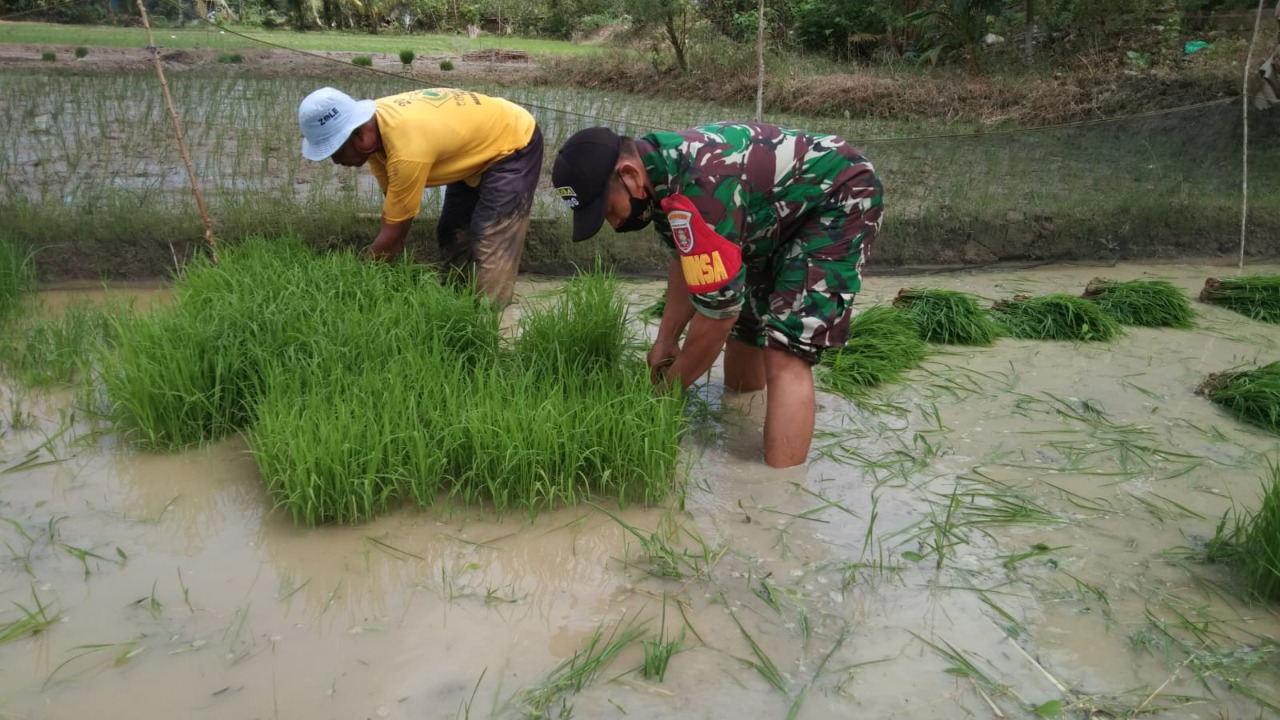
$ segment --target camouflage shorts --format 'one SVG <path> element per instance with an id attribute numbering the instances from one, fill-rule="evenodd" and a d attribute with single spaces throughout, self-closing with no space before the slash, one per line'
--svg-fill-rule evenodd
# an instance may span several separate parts
<path id="1" fill-rule="evenodd" d="M 835 190 L 829 203 L 817 211 L 770 260 L 748 269 L 746 299 L 730 337 L 751 346 L 782 349 L 816 365 L 825 349 L 844 346 L 848 341 L 854 295 L 860 290 L 862 267 L 878 233 L 882 211 L 882 188 L 874 174 L 868 173 Z"/>

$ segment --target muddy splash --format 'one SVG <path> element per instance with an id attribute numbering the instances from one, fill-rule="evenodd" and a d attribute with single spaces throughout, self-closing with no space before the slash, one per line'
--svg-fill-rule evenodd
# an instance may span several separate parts
<path id="1" fill-rule="evenodd" d="M 87 417 L 72 391 L 35 394 L 5 386 L 0 441 L 0 623 L 19 622 L 29 610 L 44 631 L 0 645 L 0 709 L 12 717 L 198 718 L 701 717 L 1093 717 L 1255 717 L 1275 704 L 1277 615 L 1241 600 L 1230 574 L 1195 560 L 1195 550 L 1233 503 L 1255 508 L 1261 472 L 1276 440 L 1236 423 L 1191 392 L 1204 373 L 1274 357 L 1280 330 L 1201 304 L 1193 331 L 1132 329 L 1118 342 L 1096 345 L 1003 340 L 991 349 L 945 349 L 903 382 L 857 404 L 822 395 L 818 433 L 808 467 L 776 472 L 759 463 L 763 396 L 724 396 L 716 371 L 701 392 L 707 403 L 687 448 L 689 484 L 665 509 L 576 508 L 527 518 L 446 506 L 427 512 L 406 509 L 367 525 L 299 530 L 271 507 L 243 441 L 232 440 L 177 456 L 139 454 Z M 1095 269 L 1049 268 L 1031 272 L 872 279 L 859 303 L 884 302 L 905 285 L 948 287 L 990 296 L 1081 290 Z M 683 640 L 662 681 L 644 676 L 645 649 L 636 638 L 596 668 L 603 650 L 633 629 L 657 637 Z M 1115 278 L 1164 277 L 1193 295 L 1206 274 L 1202 267 L 1109 268 Z M 658 286 L 638 283 L 632 291 L 638 307 L 657 297 Z M 77 290 L 45 294 L 49 307 L 84 298 Z M 134 288 L 96 294 L 146 301 L 154 294 Z M 520 293 L 534 298 L 546 286 L 525 284 Z"/>

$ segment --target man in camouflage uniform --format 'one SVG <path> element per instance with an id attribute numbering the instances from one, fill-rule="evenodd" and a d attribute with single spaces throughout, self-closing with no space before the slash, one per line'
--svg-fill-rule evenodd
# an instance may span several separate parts
<path id="1" fill-rule="evenodd" d="M 606 128 L 591 128 L 573 135 L 561 149 L 552 172 L 556 191 L 573 211 L 575 242 L 594 236 L 606 220 L 619 232 L 636 231 L 652 222 L 673 254 L 669 267 L 666 308 L 648 360 L 654 382 L 689 385 L 706 373 L 727 343 L 724 366 L 725 386 L 741 393 L 769 388 L 764 434 L 765 462 L 779 468 L 804 463 L 812 440 L 816 404 L 812 371 L 825 349 L 846 345 L 854 296 L 860 289 L 861 268 L 878 231 L 882 207 L 882 186 L 871 164 L 840 137 L 807 133 L 764 124 L 717 123 L 678 132 L 658 132 L 635 139 L 620 137 Z"/>

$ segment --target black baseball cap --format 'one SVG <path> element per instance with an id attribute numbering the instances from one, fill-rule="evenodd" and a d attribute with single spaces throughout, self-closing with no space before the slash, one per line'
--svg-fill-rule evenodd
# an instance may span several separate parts
<path id="1" fill-rule="evenodd" d="M 573 212 L 573 242 L 579 242 L 589 239 L 599 231 L 605 220 L 608 182 L 615 171 L 622 139 L 607 127 L 594 127 L 577 132 L 564 143 L 558 153 L 552 172 L 552 182 L 558 195 Z"/>

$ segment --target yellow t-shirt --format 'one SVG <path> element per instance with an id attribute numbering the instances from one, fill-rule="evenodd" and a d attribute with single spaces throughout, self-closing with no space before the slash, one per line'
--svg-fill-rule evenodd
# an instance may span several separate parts
<path id="1" fill-rule="evenodd" d="M 386 222 L 396 223 L 411 219 L 418 213 L 424 189 L 462 181 L 474 187 L 479 184 L 481 174 L 493 164 L 527 145 L 534 133 L 535 121 L 527 110 L 507 100 L 456 89 L 425 89 L 382 98 L 376 101 L 376 115 L 383 149 L 369 157 L 369 166 L 385 195 L 383 217 Z"/>

